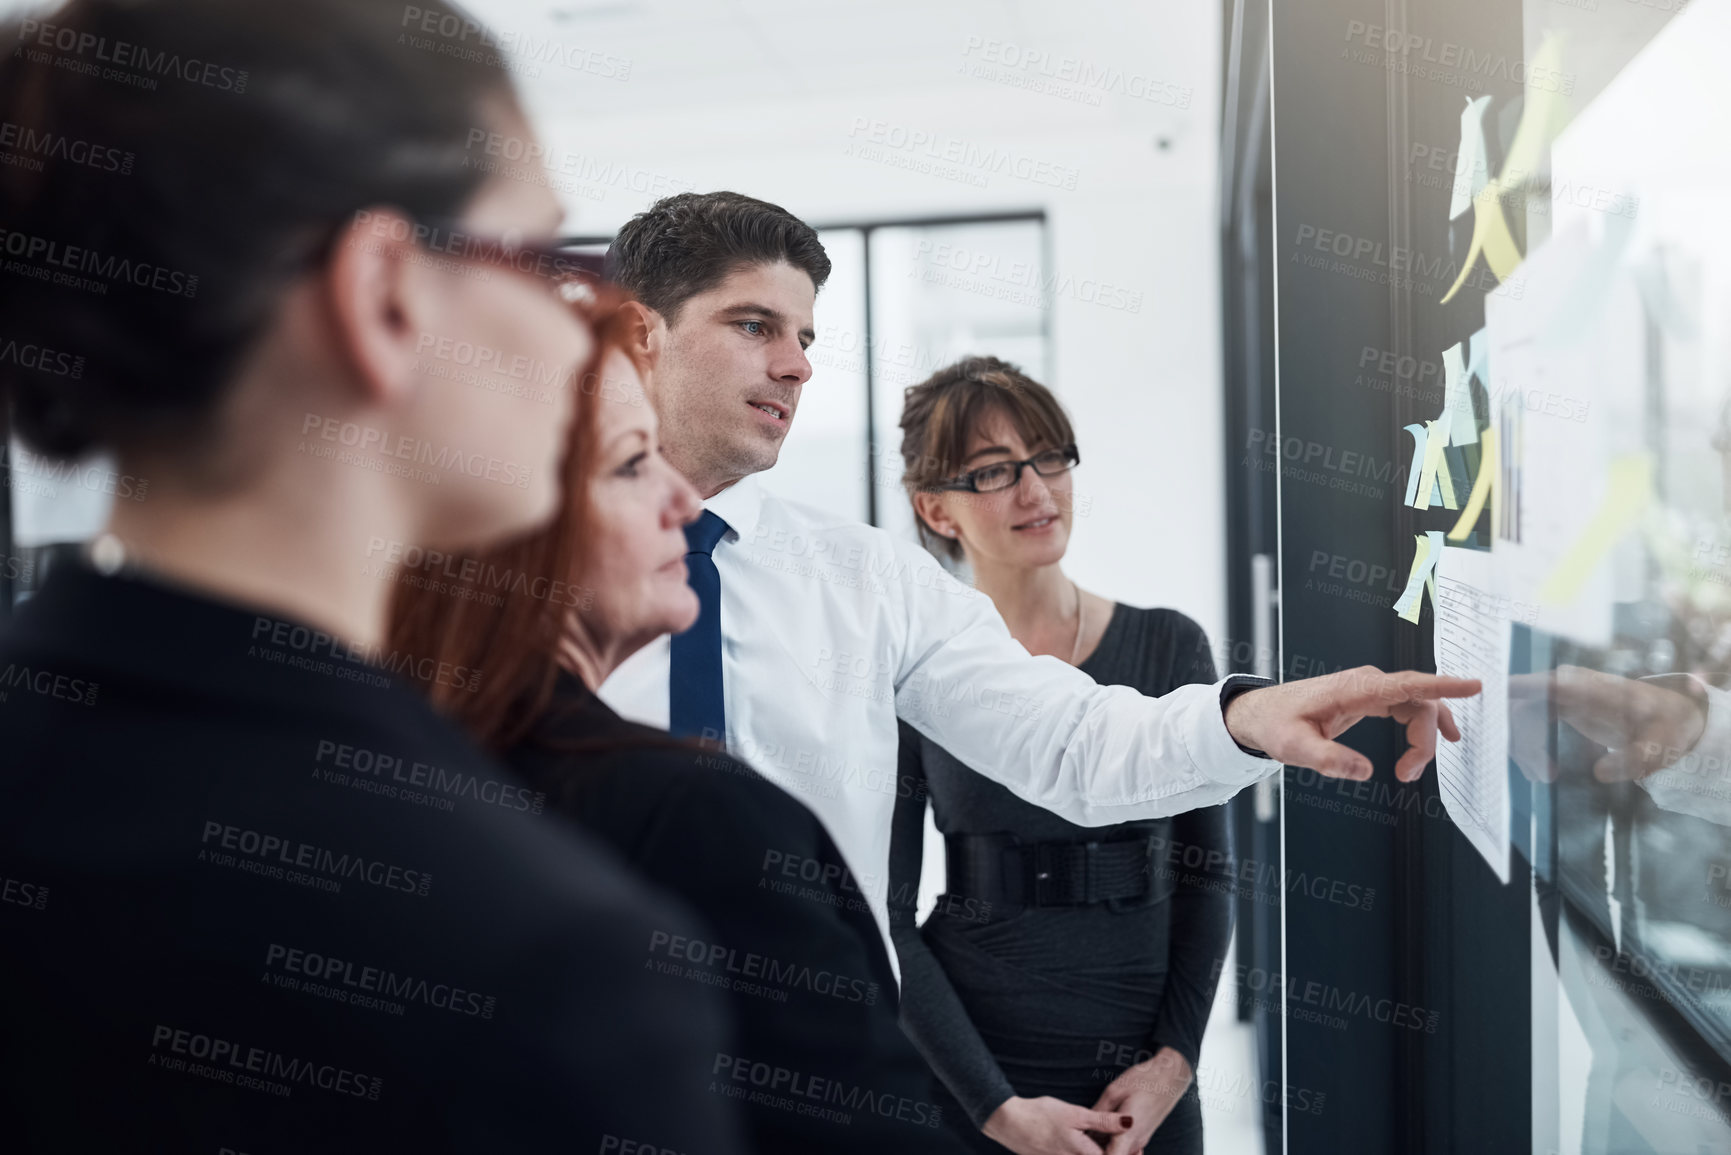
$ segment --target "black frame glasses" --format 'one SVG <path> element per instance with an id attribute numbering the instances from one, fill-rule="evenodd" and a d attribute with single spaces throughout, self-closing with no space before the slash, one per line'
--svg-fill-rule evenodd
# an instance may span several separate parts
<path id="1" fill-rule="evenodd" d="M 1078 448 L 1072 443 L 1058 448 L 1046 450 L 1030 458 L 1018 461 L 994 462 L 962 474 L 950 480 L 929 486 L 927 491 L 965 491 L 979 493 L 999 492 L 1011 489 L 1019 484 L 1023 469 L 1031 467 L 1040 477 L 1054 477 L 1069 471 L 1080 463 Z M 999 476 L 1009 476 L 1007 481 L 982 487 L 982 476 L 988 481 Z M 1042 468 L 1042 461 L 1048 467 Z"/>

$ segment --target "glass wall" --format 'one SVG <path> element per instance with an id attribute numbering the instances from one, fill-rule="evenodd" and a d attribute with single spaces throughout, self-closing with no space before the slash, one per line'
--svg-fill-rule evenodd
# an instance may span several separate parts
<path id="1" fill-rule="evenodd" d="M 1297 677 L 1369 662 L 1480 677 L 1486 692 L 1456 710 L 1463 734 L 1420 783 L 1347 783 L 1289 771 L 1282 804 L 1286 863 L 1327 886 L 1289 888 L 1279 989 L 1287 1035 L 1287 1082 L 1326 1094 L 1326 1113 L 1287 1108 L 1289 1150 L 1538 1151 L 1567 1155 L 1731 1151 L 1731 608 L 1731 489 L 1731 230 L 1724 219 L 1731 167 L 1719 145 L 1731 96 L 1720 56 L 1731 41 L 1731 5 L 1600 1 L 1326 2 L 1274 8 L 1272 85 L 1279 427 L 1268 440 L 1280 475 L 1283 671 Z M 1349 739 L 1385 768 L 1401 744 L 1392 728 L 1362 727 Z M 1375 908 L 1344 898 L 1375 891 Z"/>

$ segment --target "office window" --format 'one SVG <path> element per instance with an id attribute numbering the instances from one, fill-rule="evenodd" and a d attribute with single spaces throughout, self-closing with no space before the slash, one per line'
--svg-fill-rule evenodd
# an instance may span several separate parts
<path id="1" fill-rule="evenodd" d="M 803 393 L 796 422 L 799 432 L 788 439 L 777 466 L 763 475 L 765 484 L 779 494 L 913 537 L 913 514 L 901 485 L 900 420 L 904 390 L 967 354 L 992 354 L 1016 363 L 1043 382 L 1049 369 L 1049 299 L 1045 292 L 1045 226 L 1040 215 L 1007 218 L 965 219 L 897 224 L 869 224 L 819 230 L 834 267 L 814 309 L 818 338 L 811 351 L 813 377 Z M 858 463 L 841 470 L 837 462 Z"/>

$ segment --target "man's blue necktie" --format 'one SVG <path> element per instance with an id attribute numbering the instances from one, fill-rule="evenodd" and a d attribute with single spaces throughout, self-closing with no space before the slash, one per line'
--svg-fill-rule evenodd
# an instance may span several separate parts
<path id="1" fill-rule="evenodd" d="M 674 736 L 706 738 L 725 745 L 726 724 L 723 688 L 720 612 L 720 576 L 711 553 L 729 527 L 721 517 L 706 509 L 697 521 L 683 527 L 690 551 L 685 555 L 689 585 L 699 598 L 700 613 L 693 627 L 671 639 L 670 697 L 669 728 Z"/>

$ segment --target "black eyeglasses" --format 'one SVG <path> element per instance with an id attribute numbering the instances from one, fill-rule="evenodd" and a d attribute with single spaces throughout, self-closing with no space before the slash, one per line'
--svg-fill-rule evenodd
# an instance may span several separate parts
<path id="1" fill-rule="evenodd" d="M 984 493 L 1006 490 L 1018 484 L 1024 467 L 1032 467 L 1039 476 L 1048 477 L 1061 475 L 1080 463 L 1076 445 L 1071 444 L 1058 448 L 1044 451 L 1026 460 L 996 462 L 962 474 L 953 479 L 927 487 L 931 491 L 966 491 Z"/>

